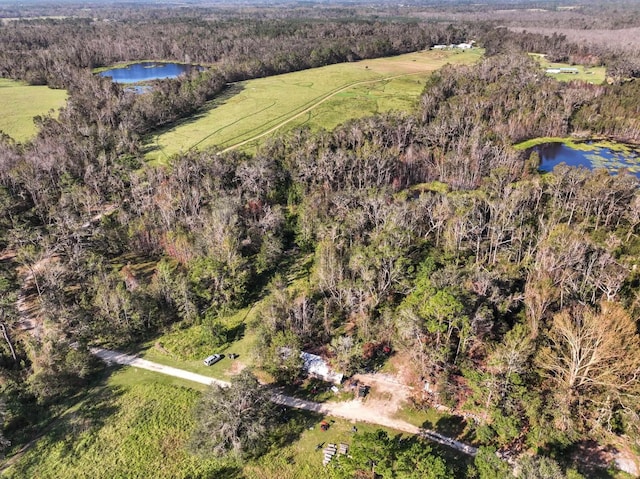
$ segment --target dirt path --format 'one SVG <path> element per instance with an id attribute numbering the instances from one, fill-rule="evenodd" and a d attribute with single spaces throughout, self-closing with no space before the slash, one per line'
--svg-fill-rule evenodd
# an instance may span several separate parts
<path id="1" fill-rule="evenodd" d="M 413 434 L 419 435 L 452 448 L 469 455 L 477 454 L 477 449 L 471 446 L 441 435 L 434 431 L 423 429 L 401 420 L 391 417 L 382 410 L 378 409 L 375 402 L 371 404 L 355 400 L 350 401 L 318 403 L 285 395 L 276 390 L 272 395 L 273 402 L 284 406 L 306 410 L 354 421 L 370 423 Z M 155 363 L 132 355 L 100 348 L 92 348 L 90 352 L 106 362 L 136 367 L 168 375 L 203 384 L 215 384 L 225 387 L 230 386 L 229 382 L 224 381 L 176 368 Z"/>
<path id="2" fill-rule="evenodd" d="M 371 373 L 367 374 L 355 374 L 352 379 L 356 380 L 360 383 L 370 386 L 370 393 L 367 397 L 367 405 L 388 416 L 394 416 L 403 406 L 409 399 L 412 393 L 412 388 L 400 382 L 391 375 L 376 373 Z"/>
<path id="3" fill-rule="evenodd" d="M 207 385 L 215 384 L 224 387 L 228 387 L 231 383 L 210 377 L 172 367 L 159 364 L 131 355 L 115 351 L 98 348 L 91 348 L 90 352 L 108 364 L 116 364 L 132 366 L 147 370 L 153 371 L 182 379 Z"/>

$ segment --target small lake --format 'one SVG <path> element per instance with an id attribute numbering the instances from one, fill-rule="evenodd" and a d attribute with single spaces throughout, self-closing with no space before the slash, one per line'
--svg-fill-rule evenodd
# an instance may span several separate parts
<path id="1" fill-rule="evenodd" d="M 539 169 L 543 171 L 552 171 L 554 167 L 561 163 L 576 167 L 581 166 L 590 169 L 605 168 L 614 174 L 621 168 L 625 168 L 640 178 L 640 147 L 620 144 L 618 149 L 598 146 L 587 141 L 585 149 L 576 149 L 562 143 L 547 143 L 532 148 L 539 153 L 541 162 Z"/>
<path id="2" fill-rule="evenodd" d="M 181 75 L 196 70 L 201 72 L 204 68 L 196 65 L 173 63 L 145 62 L 141 62 L 122 67 L 114 68 L 99 73 L 99 75 L 106 77 L 111 77 L 114 82 L 126 84 L 162 79 L 175 78 Z"/>

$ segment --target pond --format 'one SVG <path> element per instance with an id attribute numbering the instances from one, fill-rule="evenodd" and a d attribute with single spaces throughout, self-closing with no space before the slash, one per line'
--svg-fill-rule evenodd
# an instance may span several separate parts
<path id="1" fill-rule="evenodd" d="M 539 168 L 543 171 L 552 171 L 554 167 L 561 163 L 576 167 L 581 166 L 590 169 L 605 168 L 614 174 L 621 168 L 625 168 L 640 178 L 640 147 L 613 143 L 609 146 L 605 146 L 592 142 L 585 142 L 574 147 L 561 143 L 547 143 L 536 146 L 531 150 L 539 152 L 541 162 Z"/>
<path id="2" fill-rule="evenodd" d="M 171 78 L 175 78 L 182 74 L 195 70 L 202 71 L 203 67 L 195 65 L 175 63 L 144 62 L 127 65 L 123 67 L 113 68 L 99 73 L 99 75 L 106 77 L 111 77 L 114 82 L 124 84 Z"/>

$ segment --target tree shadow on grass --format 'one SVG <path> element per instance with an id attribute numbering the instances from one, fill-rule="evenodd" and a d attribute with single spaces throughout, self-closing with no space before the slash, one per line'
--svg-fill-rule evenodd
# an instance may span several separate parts
<path id="1" fill-rule="evenodd" d="M 243 322 L 239 323 L 235 326 L 231 328 L 227 329 L 226 333 L 227 343 L 232 343 L 240 340 L 244 337 L 246 329 L 246 325 L 243 319 Z"/>
<path id="2" fill-rule="evenodd" d="M 593 440 L 584 440 L 567 446 L 557 443 L 551 443 L 544 452 L 557 460 L 560 464 L 566 468 L 574 468 L 585 477 L 596 479 L 611 479 L 615 477 L 619 477 L 615 470 L 609 466 L 613 457 L 617 451 L 613 446 L 604 446 Z"/>
<path id="3" fill-rule="evenodd" d="M 457 439 L 465 430 L 467 426 L 467 422 L 463 417 L 446 415 L 441 417 L 434 423 L 429 420 L 425 421 L 421 426 L 422 429 L 432 430 L 449 437 Z"/>
<path id="4" fill-rule="evenodd" d="M 189 116 L 161 126 L 149 132 L 145 138 L 146 142 L 141 153 L 146 154 L 160 150 L 158 144 L 152 143 L 153 137 L 162 135 L 176 128 L 188 125 L 196 122 L 203 118 L 212 110 L 222 105 L 233 97 L 241 93 L 244 89 L 243 83 L 231 83 L 219 94 L 214 98 L 206 103 L 197 111 Z"/>
<path id="5" fill-rule="evenodd" d="M 309 411 L 276 406 L 279 408 L 278 423 L 271 435 L 270 439 L 271 449 L 276 450 L 283 448 L 292 444 L 299 440 L 302 434 L 311 427 L 314 427 L 325 417 L 321 414 Z"/>
<path id="6" fill-rule="evenodd" d="M 98 430 L 104 426 L 108 418 L 115 414 L 118 410 L 118 399 L 123 393 L 122 389 L 108 384 L 108 380 L 111 374 L 120 367 L 109 368 L 98 373 L 80 391 L 49 406 L 62 412 L 48 418 L 48 422 L 42 421 L 38 424 L 41 428 L 39 430 L 31 429 L 21 435 L 24 440 L 13 456 L 8 459 L 0 468 L 0 472 L 12 465 L 12 471 L 16 477 L 29 477 L 28 471 L 35 467 L 42 461 L 43 457 L 35 454 L 29 455 L 28 451 L 40 441 L 46 441 L 51 444 L 57 444 L 61 445 L 56 450 L 60 457 L 72 456 L 78 453 L 73 449 L 78 438 L 87 433 Z"/>
<path id="7" fill-rule="evenodd" d="M 435 430 L 443 435 L 448 436 L 454 438 L 459 438 L 464 432 L 467 427 L 467 422 L 463 417 L 457 416 L 443 416 L 436 422 L 435 426 Z"/>

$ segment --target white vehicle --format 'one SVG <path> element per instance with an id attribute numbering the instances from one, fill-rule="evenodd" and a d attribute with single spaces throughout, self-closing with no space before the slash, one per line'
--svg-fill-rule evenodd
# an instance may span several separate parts
<path id="1" fill-rule="evenodd" d="M 214 364 L 222 359 L 222 355 L 218 354 L 213 354 L 213 355 L 206 357 L 203 362 L 207 366 L 209 366 Z"/>

